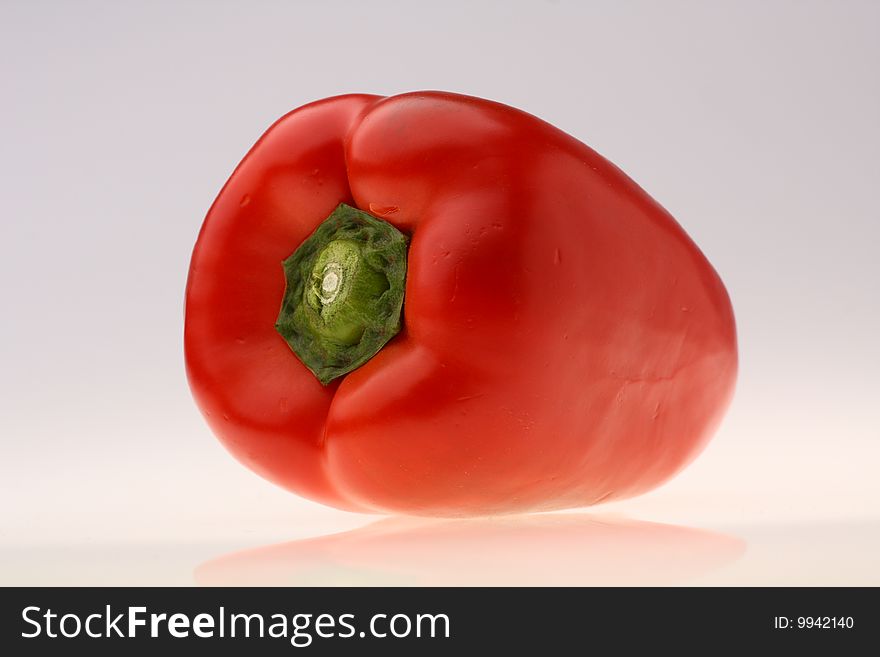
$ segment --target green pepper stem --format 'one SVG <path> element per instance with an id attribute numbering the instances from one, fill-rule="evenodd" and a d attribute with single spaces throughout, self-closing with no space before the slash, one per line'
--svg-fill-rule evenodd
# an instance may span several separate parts
<path id="1" fill-rule="evenodd" d="M 405 285 L 407 238 L 393 226 L 353 207 L 341 203 L 283 264 L 286 280 L 286 288 L 276 327 L 296 355 L 324 385 L 362 365 L 375 355 L 401 329 L 401 317 Z"/>

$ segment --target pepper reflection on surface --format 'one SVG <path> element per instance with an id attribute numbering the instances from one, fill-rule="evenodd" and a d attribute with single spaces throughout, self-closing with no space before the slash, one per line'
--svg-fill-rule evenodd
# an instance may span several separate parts
<path id="1" fill-rule="evenodd" d="M 440 520 L 400 517 L 384 519 L 359 529 L 237 552 L 206 561 L 193 574 L 198 585 L 313 586 L 528 586 L 655 585 L 688 584 L 703 575 L 735 562 L 745 551 L 745 542 L 737 538 L 693 528 L 585 514 L 545 514 L 459 520 Z"/>

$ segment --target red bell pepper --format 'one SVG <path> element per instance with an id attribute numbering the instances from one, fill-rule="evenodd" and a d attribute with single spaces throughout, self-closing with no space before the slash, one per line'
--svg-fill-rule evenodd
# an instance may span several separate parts
<path id="1" fill-rule="evenodd" d="M 579 141 L 531 115 L 494 102 L 449 93 L 421 92 L 389 97 L 346 95 L 309 104 L 286 115 L 267 131 L 238 166 L 209 211 L 194 249 L 186 294 L 185 347 L 188 376 L 196 400 L 212 429 L 233 455 L 262 476 L 303 496 L 345 509 L 432 515 L 472 515 L 582 506 L 641 493 L 670 478 L 703 448 L 730 401 L 737 370 L 735 323 L 727 293 L 715 270 L 674 219 L 620 170 Z"/>

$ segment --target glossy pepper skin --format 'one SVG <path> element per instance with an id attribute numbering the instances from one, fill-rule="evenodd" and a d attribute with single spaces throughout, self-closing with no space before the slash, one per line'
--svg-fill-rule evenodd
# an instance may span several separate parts
<path id="1" fill-rule="evenodd" d="M 196 400 L 214 432 L 233 455 L 257 473 L 295 493 L 342 509 L 454 516 L 545 510 L 588 505 L 645 492 L 673 476 L 705 446 L 732 397 L 737 367 L 735 323 L 728 295 L 715 270 L 674 219 L 624 173 L 579 141 L 531 115 L 491 101 L 441 92 L 418 92 L 389 97 L 350 95 L 321 100 L 287 114 L 267 131 L 238 166 L 209 211 L 194 249 L 186 294 L 185 348 L 188 376 Z M 286 283 L 281 264 L 341 202 L 392 224 L 409 238 L 402 330 L 361 367 L 323 386 L 274 329 Z"/>

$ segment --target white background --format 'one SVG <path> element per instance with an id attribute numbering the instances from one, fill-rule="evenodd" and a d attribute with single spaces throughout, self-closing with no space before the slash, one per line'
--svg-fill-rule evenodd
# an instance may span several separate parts
<path id="1" fill-rule="evenodd" d="M 337 2 L 3 2 L 0 6 L 0 132 L 0 286 L 0 584 L 177 584 L 239 582 L 306 584 L 509 583 L 880 584 L 880 377 L 880 229 L 877 198 L 880 155 L 880 4 L 873 2 Z M 589 144 L 625 170 L 675 215 L 708 256 L 728 286 L 738 319 L 742 369 L 734 404 L 709 449 L 675 481 L 648 495 L 559 519 L 517 518 L 440 524 L 396 518 L 374 526 L 375 517 L 343 513 L 296 498 L 257 478 L 227 456 L 206 427 L 188 393 L 182 358 L 182 304 L 189 255 L 205 212 L 236 163 L 267 126 L 288 110 L 320 97 L 349 92 L 390 94 L 419 89 L 442 89 L 492 98 L 534 113 Z"/>

